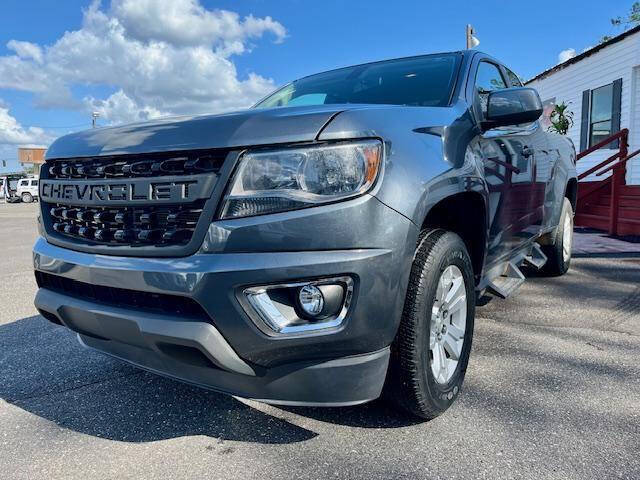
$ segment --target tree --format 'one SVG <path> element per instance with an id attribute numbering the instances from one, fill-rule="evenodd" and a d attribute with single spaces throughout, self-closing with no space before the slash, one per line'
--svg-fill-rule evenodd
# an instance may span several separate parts
<path id="1" fill-rule="evenodd" d="M 630 10 L 626 16 L 622 17 L 619 16 L 611 19 L 612 25 L 618 27 L 623 26 L 625 30 L 640 24 L 640 2 L 635 1 L 632 5 Z"/>
<path id="2" fill-rule="evenodd" d="M 568 109 L 568 105 L 563 102 L 562 103 L 555 105 L 550 115 L 551 124 L 548 128 L 549 132 L 554 132 L 562 135 L 566 135 L 568 131 L 573 125 L 573 112 Z"/>
<path id="3" fill-rule="evenodd" d="M 611 24 L 615 27 L 622 27 L 625 31 L 640 24 L 640 2 L 637 1 L 632 4 L 630 11 L 624 16 L 622 17 L 619 16 L 615 18 L 610 18 Z M 600 43 L 604 43 L 612 39 L 614 37 L 610 35 L 605 35 L 600 38 Z"/>

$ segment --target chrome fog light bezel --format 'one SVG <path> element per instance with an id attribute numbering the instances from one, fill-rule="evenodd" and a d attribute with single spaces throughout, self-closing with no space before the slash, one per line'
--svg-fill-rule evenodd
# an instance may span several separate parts
<path id="1" fill-rule="evenodd" d="M 354 285 L 354 279 L 347 275 L 336 277 L 330 277 L 313 280 L 257 286 L 247 287 L 242 290 L 241 301 L 242 306 L 253 322 L 262 332 L 270 336 L 285 336 L 324 333 L 332 333 L 341 328 L 346 320 L 353 299 Z M 344 286 L 344 296 L 341 309 L 338 314 L 326 318 L 316 319 L 296 317 L 297 321 L 305 323 L 296 323 L 292 324 L 276 306 L 268 294 L 270 290 L 283 289 L 298 289 L 305 286 L 337 285 Z"/>

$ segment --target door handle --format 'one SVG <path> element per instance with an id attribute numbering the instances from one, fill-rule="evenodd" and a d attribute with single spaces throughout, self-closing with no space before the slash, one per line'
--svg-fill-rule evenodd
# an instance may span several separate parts
<path id="1" fill-rule="evenodd" d="M 534 153 L 533 149 L 527 146 L 524 146 L 521 152 L 524 157 L 527 158 L 533 155 Z"/>

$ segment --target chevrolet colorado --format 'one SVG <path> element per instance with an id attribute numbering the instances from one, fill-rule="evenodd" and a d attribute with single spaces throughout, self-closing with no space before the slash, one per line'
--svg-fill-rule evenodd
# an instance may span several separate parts
<path id="1" fill-rule="evenodd" d="M 382 395 L 419 417 L 432 418 L 446 410 L 459 394 L 470 358 L 476 300 L 490 296 L 507 297 L 523 282 L 522 265 L 559 276 L 569 269 L 576 193 L 575 148 L 566 138 L 543 131 L 538 120 L 543 109 L 536 90 L 524 88 L 515 74 L 498 61 L 478 51 L 461 51 L 369 63 L 309 76 L 288 84 L 246 111 L 218 115 L 176 118 L 85 131 L 64 136 L 50 146 L 40 180 L 40 237 L 34 246 L 34 266 L 39 289 L 34 303 L 45 318 L 74 330 L 82 344 L 148 370 L 222 392 L 276 404 L 340 406 L 367 402 Z"/>

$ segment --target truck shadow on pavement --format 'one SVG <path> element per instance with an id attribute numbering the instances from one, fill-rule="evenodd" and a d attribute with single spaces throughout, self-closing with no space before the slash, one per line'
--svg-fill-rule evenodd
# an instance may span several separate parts
<path id="1" fill-rule="evenodd" d="M 184 436 L 201 435 L 220 439 L 269 444 L 280 444 L 301 442 L 317 437 L 316 433 L 286 420 L 263 412 L 229 396 L 195 387 L 148 373 L 106 356 L 79 346 L 74 333 L 50 323 L 40 316 L 33 316 L 0 326 L 0 397 L 8 403 L 54 423 L 63 428 L 98 437 L 125 442 L 148 442 Z M 398 427 L 413 424 L 416 420 L 387 411 L 388 407 L 376 402 L 368 406 L 339 409 L 290 409 L 291 412 L 331 422 L 367 427 Z M 275 409 L 286 417 L 288 411 Z"/>
<path id="2" fill-rule="evenodd" d="M 250 407 L 231 397 L 184 384 L 147 373 L 111 358 L 85 349 L 79 345 L 73 333 L 50 323 L 40 316 L 33 316 L 0 326 L 0 397 L 9 403 L 70 430 L 107 439 L 128 442 L 148 442 L 184 436 L 201 435 L 220 439 L 273 444 L 301 442 L 316 437 L 316 433 Z"/>

